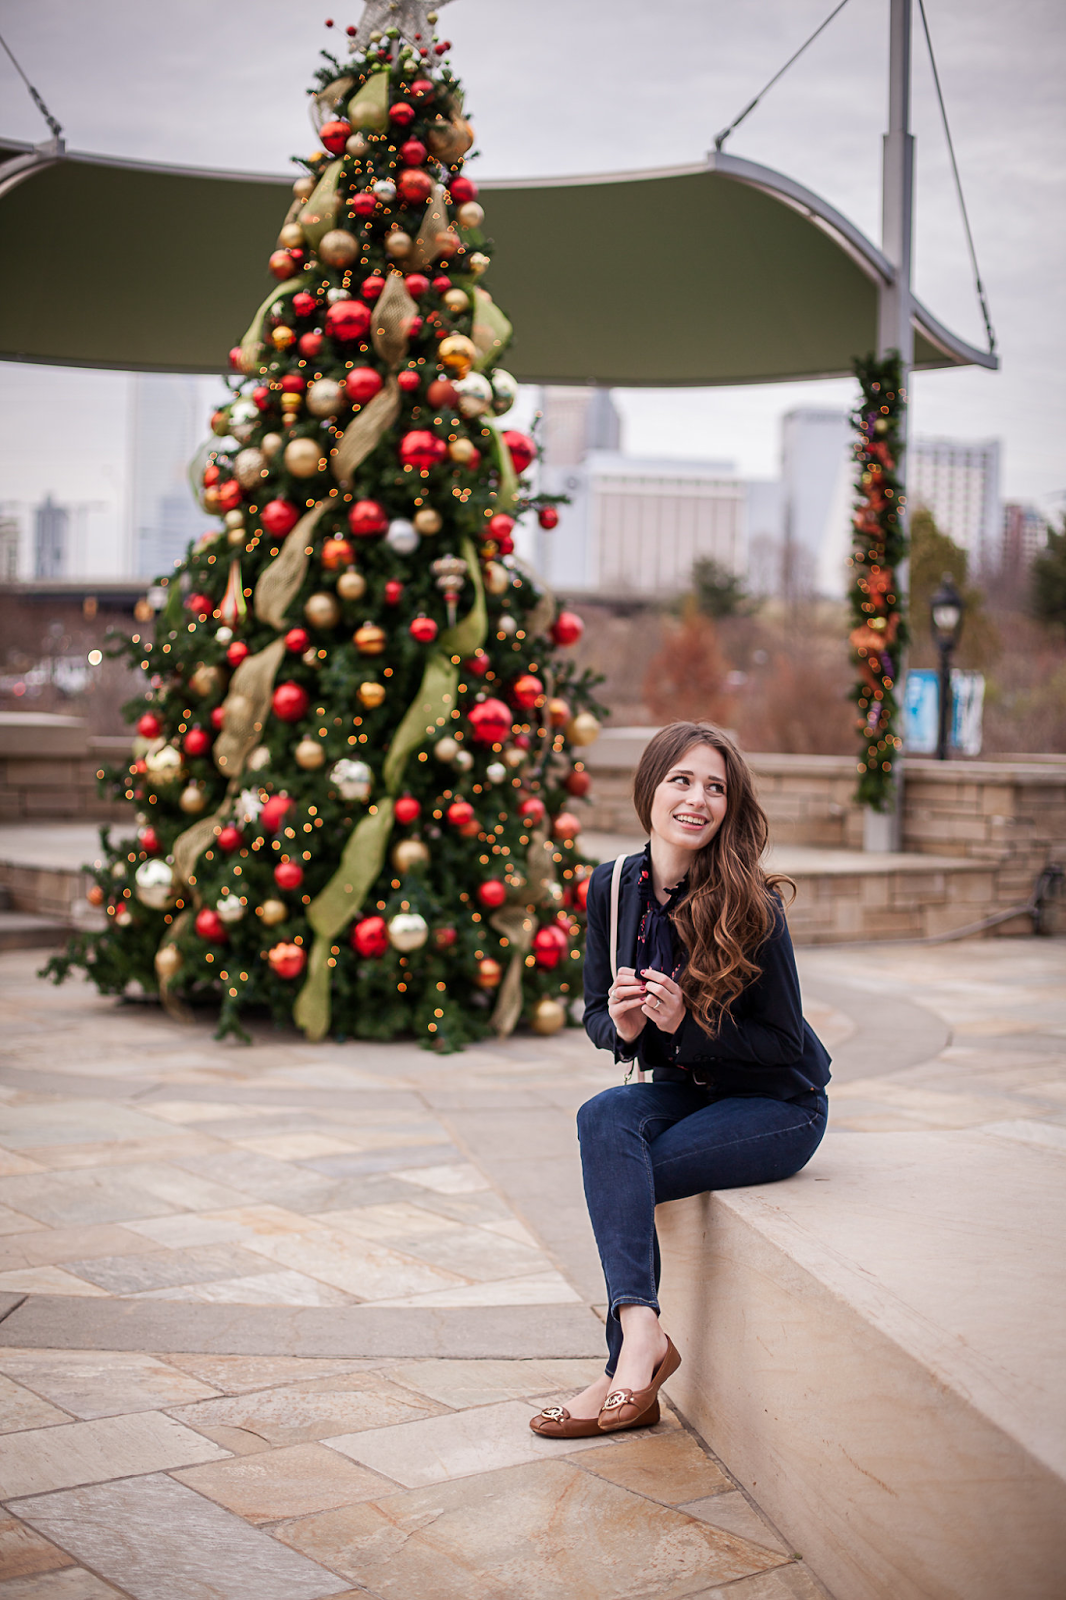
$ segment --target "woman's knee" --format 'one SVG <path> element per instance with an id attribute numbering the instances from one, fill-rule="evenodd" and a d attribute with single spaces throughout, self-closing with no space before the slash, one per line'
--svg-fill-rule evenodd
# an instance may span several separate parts
<path id="1" fill-rule="evenodd" d="M 580 1140 L 596 1138 L 603 1130 L 618 1127 L 627 1094 L 626 1086 L 616 1085 L 597 1094 L 581 1106 L 577 1114 L 577 1127 Z"/>

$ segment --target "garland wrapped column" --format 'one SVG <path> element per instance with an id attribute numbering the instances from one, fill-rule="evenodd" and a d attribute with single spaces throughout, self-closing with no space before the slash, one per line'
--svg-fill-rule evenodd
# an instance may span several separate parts
<path id="1" fill-rule="evenodd" d="M 862 389 L 862 400 L 851 419 L 857 434 L 855 449 L 857 469 L 849 593 L 852 627 L 849 638 L 858 675 L 851 690 L 857 710 L 856 729 L 860 742 L 856 799 L 877 811 L 885 811 L 890 804 L 894 765 L 902 748 L 901 705 L 898 693 L 901 655 L 908 638 L 898 571 L 907 553 L 905 502 L 899 468 L 904 439 L 903 422 L 906 400 L 898 354 L 856 362 L 855 370 Z"/>

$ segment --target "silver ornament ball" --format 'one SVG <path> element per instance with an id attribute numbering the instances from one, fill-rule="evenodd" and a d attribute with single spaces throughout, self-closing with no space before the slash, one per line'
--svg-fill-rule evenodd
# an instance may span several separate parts
<path id="1" fill-rule="evenodd" d="M 398 555 L 411 555 L 420 545 L 420 537 L 412 522 L 404 518 L 394 518 L 389 524 L 386 536 L 386 542 Z"/>
<path id="2" fill-rule="evenodd" d="M 397 913 L 388 922 L 388 933 L 390 941 L 394 948 L 403 953 L 411 952 L 420 948 L 425 944 L 428 936 L 428 927 L 424 918 L 418 913 Z"/>
<path id="3" fill-rule="evenodd" d="M 172 904 L 175 897 L 172 868 L 164 861 L 153 857 L 141 863 L 135 871 L 135 891 L 137 899 L 147 907 L 157 910 L 165 910 Z"/>
<path id="4" fill-rule="evenodd" d="M 348 758 L 343 758 L 334 764 L 330 771 L 330 781 L 337 789 L 343 799 L 364 802 L 369 798 L 372 786 L 372 773 L 370 767 L 364 761 Z"/>

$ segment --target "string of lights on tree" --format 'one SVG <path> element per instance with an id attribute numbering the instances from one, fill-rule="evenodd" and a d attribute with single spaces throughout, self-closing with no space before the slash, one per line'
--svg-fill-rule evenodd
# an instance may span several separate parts
<path id="1" fill-rule="evenodd" d="M 415 1036 L 441 1050 L 526 1021 L 546 1035 L 562 1027 L 580 984 L 586 875 L 574 805 L 590 788 L 582 753 L 599 733 L 593 679 L 566 654 L 583 632 L 513 553 L 517 518 L 535 513 L 546 530 L 559 521 L 554 504 L 525 487 L 536 439 L 499 423 L 516 398 L 516 381 L 499 365 L 512 329 L 482 282 L 492 259 L 476 183 L 463 170 L 475 136 L 433 12 L 415 0 L 370 3 L 342 61 L 326 54 L 310 101 L 320 147 L 304 160 L 268 267 L 275 281 L 231 355 L 230 395 L 211 417 L 212 436 L 193 466 L 194 487 L 210 525 L 155 591 L 165 596 L 153 628 L 114 643 L 148 678 L 147 690 L 126 708 L 137 729 L 128 768 L 98 774 L 134 811 L 118 840 L 107 830 L 89 898 L 105 912 L 104 930 L 80 934 L 50 968 L 58 982 L 77 965 L 106 993 L 157 992 L 175 1015 L 202 1001 L 220 1007 L 219 1035 L 243 1034 L 242 1018 L 262 1007 L 312 1038 Z"/>
<path id="2" fill-rule="evenodd" d="M 901 709 L 897 694 L 901 654 L 908 638 L 896 573 L 907 552 L 905 501 L 898 469 L 902 445 L 901 426 L 906 404 L 898 355 L 881 359 L 870 358 L 855 365 L 863 396 L 851 419 L 857 435 L 854 450 L 858 466 L 853 521 L 850 597 L 852 628 L 849 639 L 858 673 L 852 692 L 857 710 L 856 729 L 861 743 L 856 798 L 880 812 L 890 805 L 895 759 L 902 746 L 900 726 Z"/>

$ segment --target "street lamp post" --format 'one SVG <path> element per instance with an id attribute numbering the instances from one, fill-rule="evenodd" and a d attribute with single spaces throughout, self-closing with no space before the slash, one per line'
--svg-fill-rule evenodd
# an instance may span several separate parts
<path id="1" fill-rule="evenodd" d="M 930 600 L 930 615 L 932 635 L 939 653 L 939 690 L 937 760 L 948 759 L 952 701 L 951 686 L 951 659 L 959 641 L 965 608 L 963 600 L 950 573 L 943 573 L 941 585 Z"/>

